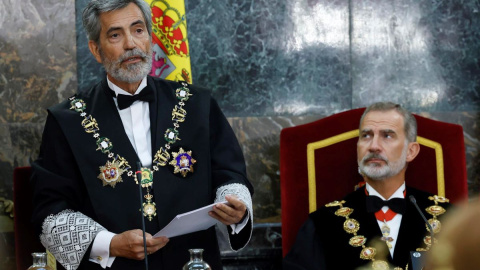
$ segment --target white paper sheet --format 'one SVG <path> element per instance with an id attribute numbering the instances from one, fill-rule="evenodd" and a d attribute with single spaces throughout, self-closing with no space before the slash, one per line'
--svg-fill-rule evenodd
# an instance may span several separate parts
<path id="1" fill-rule="evenodd" d="M 216 224 L 217 220 L 209 216 L 208 212 L 213 210 L 213 206 L 219 203 L 213 203 L 213 204 L 188 212 L 178 215 L 166 226 L 154 235 L 153 237 L 165 236 L 169 238 L 190 233 L 202 230 L 205 230 Z M 220 203 L 228 203 L 227 201 L 219 202 Z"/>

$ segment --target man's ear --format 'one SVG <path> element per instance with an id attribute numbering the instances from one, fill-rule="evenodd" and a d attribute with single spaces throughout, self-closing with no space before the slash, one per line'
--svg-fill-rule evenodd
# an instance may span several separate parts
<path id="1" fill-rule="evenodd" d="M 410 142 L 407 147 L 408 147 L 406 159 L 407 162 L 410 162 L 419 154 L 420 150 L 420 146 L 418 142 Z"/>
<path id="2" fill-rule="evenodd" d="M 88 43 L 89 49 L 90 51 L 97 61 L 98 63 L 102 63 L 102 60 L 100 54 L 100 47 L 95 41 L 91 40 L 90 39 Z"/>

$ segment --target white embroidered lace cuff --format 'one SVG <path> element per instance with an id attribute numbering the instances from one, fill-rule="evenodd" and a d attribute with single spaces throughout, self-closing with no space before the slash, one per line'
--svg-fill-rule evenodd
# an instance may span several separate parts
<path id="1" fill-rule="evenodd" d="M 236 183 L 234 184 L 230 184 L 222 186 L 217 189 L 216 194 L 215 202 L 225 201 L 225 195 L 234 195 L 246 205 L 248 214 L 248 218 L 245 218 L 241 223 L 235 224 L 230 225 L 232 229 L 232 234 L 236 234 L 240 232 L 244 228 L 250 218 L 253 220 L 253 216 L 252 201 L 250 193 L 248 189 L 245 185 Z"/>
<path id="2" fill-rule="evenodd" d="M 42 233 L 40 236 L 41 244 L 51 252 L 59 263 L 67 270 L 76 270 L 80 264 L 89 246 L 99 232 L 106 229 L 92 219 L 79 212 L 75 212 L 67 209 L 55 215 L 51 215 L 46 218 L 42 226 Z"/>

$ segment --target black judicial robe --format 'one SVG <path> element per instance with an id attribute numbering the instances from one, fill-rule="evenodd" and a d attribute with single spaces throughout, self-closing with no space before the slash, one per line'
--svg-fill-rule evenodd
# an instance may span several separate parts
<path id="1" fill-rule="evenodd" d="M 133 229 L 141 229 L 141 219 L 139 189 L 132 177 L 128 177 L 126 173 L 122 174 L 123 182 L 117 183 L 115 187 L 103 186 L 102 181 L 96 177 L 101 173 L 99 168 L 107 163 L 107 155 L 96 150 L 96 140 L 91 133 L 86 133 L 81 124 L 83 117 L 70 108 L 70 100 L 49 108 L 39 158 L 33 165 L 32 183 L 34 188 L 34 208 L 33 221 L 40 235 L 43 221 L 49 215 L 68 209 L 81 212 L 94 220 L 111 232 L 118 233 Z M 189 173 L 186 177 L 173 173 L 173 165 L 159 167 L 159 171 L 154 173 L 153 188 L 154 201 L 157 209 L 157 216 L 151 221 L 145 220 L 147 232 L 153 235 L 166 225 L 178 214 L 190 211 L 214 202 L 216 189 L 226 184 L 239 183 L 245 185 L 253 194 L 253 188 L 246 176 L 246 170 L 242 151 L 230 126 L 217 104 L 205 89 L 189 85 L 192 95 L 184 107 L 187 112 L 186 119 L 178 128 L 180 140 L 172 145 L 172 151 L 178 152 L 180 146 L 186 151 L 192 150 L 192 156 L 196 161 L 193 174 Z M 135 171 L 138 158 L 125 132 L 105 79 L 93 87 L 77 94 L 77 98 L 84 100 L 86 104 L 85 112 L 97 119 L 100 136 L 109 138 L 113 145 L 112 152 L 125 158 Z M 220 254 L 214 227 L 207 230 L 171 238 L 165 247 L 149 256 L 150 269 L 180 269 L 189 259 L 189 248 L 204 248 L 204 260 L 210 264 L 213 269 L 221 269 Z M 147 76 L 147 87 L 153 88 L 155 95 L 155 102 L 150 102 L 150 112 L 152 143 L 152 155 L 165 144 L 164 135 L 167 128 L 173 128 L 172 110 L 178 102 L 174 92 L 181 84 Z M 249 241 L 251 225 L 251 221 L 238 235 L 229 235 L 233 250 L 241 248 Z M 144 269 L 144 262 L 117 257 L 110 269 Z M 78 269 L 102 269 L 99 265 L 88 261 L 91 245 Z"/>
<path id="2" fill-rule="evenodd" d="M 310 214 L 308 219 L 298 232 L 296 241 L 290 252 L 283 258 L 283 270 L 295 270 L 304 269 L 313 270 L 322 269 L 335 270 L 340 269 L 345 270 L 356 269 L 363 266 L 371 265 L 371 261 L 360 259 L 361 247 L 354 247 L 349 245 L 349 239 L 354 235 L 346 232 L 342 227 L 346 219 L 334 214 L 339 207 L 324 207 Z M 413 204 L 408 201 L 406 211 L 403 215 L 394 252 L 394 258 L 392 258 L 384 242 L 380 242 L 385 249 L 384 254 L 388 257 L 383 259 L 393 266 L 405 268 L 410 258 L 410 251 L 414 251 L 420 247 L 425 248 L 426 246 L 423 242 L 423 238 L 430 233 L 426 229 L 425 223 Z M 344 197 L 346 202 L 343 206 L 355 209 L 349 217 L 357 220 L 361 226 L 356 235 L 364 235 L 367 239 L 366 247 L 373 247 L 372 242 L 383 237 L 374 214 L 366 211 L 366 201 L 365 186 Z M 427 198 L 433 195 L 407 186 L 406 191 L 406 198 L 411 195 L 415 196 L 418 205 L 427 219 L 433 218 L 424 210 L 435 203 Z M 378 254 L 374 259 L 383 260 Z M 439 204 L 445 208 L 449 205 Z"/>

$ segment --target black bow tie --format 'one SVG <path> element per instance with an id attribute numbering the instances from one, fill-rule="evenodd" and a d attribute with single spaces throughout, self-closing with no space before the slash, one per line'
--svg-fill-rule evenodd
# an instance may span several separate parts
<path id="1" fill-rule="evenodd" d="M 133 95 L 128 95 L 118 94 L 117 97 L 118 109 L 122 110 L 131 106 L 133 102 L 137 101 L 137 100 L 149 102 L 154 100 L 154 94 L 151 88 L 147 87 L 146 86 L 139 94 Z M 113 96 L 115 96 L 114 94 L 113 92 Z"/>
<path id="2" fill-rule="evenodd" d="M 366 202 L 367 212 L 372 213 L 374 213 L 380 210 L 383 206 L 387 206 L 393 211 L 396 213 L 403 214 L 405 211 L 406 207 L 406 203 L 405 199 L 401 198 L 393 198 L 389 200 L 385 201 L 380 198 L 376 196 L 367 196 L 366 198 Z"/>

